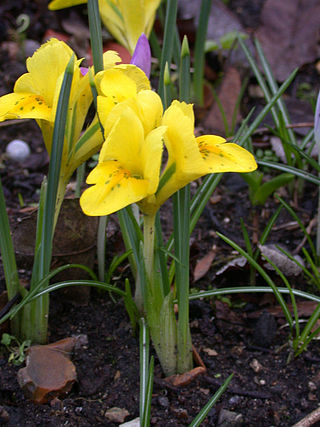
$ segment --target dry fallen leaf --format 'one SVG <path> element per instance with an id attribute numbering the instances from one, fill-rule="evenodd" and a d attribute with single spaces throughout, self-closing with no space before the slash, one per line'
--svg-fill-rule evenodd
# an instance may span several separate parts
<path id="1" fill-rule="evenodd" d="M 285 80 L 292 71 L 297 67 L 315 61 L 318 57 L 317 45 L 319 41 L 320 13 L 320 0 L 267 0 L 264 5 L 261 15 L 262 26 L 258 30 L 256 34 L 261 44 L 268 61 L 277 80 L 281 82 Z"/>
<path id="2" fill-rule="evenodd" d="M 28 351 L 26 362 L 26 367 L 19 370 L 17 375 L 19 384 L 30 399 L 37 403 L 45 403 L 57 396 L 65 394 L 69 392 L 77 378 L 75 366 L 69 359 L 72 350 L 76 342 L 77 338 L 67 338 L 48 345 L 33 345 Z"/>
<path id="3" fill-rule="evenodd" d="M 207 253 L 204 257 L 197 261 L 194 271 L 194 282 L 198 280 L 204 276 L 209 270 L 214 259 L 216 255 L 216 250 L 211 250 L 211 251 Z"/>
<path id="4" fill-rule="evenodd" d="M 236 107 L 237 99 L 239 95 L 241 88 L 241 81 L 239 72 L 233 67 L 228 67 L 224 72 L 221 85 L 218 91 L 218 96 L 224 110 L 229 127 L 231 126 L 232 122 L 232 118 Z M 206 117 L 204 121 L 204 126 L 213 132 L 223 135 L 225 135 L 225 128 L 221 113 L 217 103 L 214 103 L 211 109 Z M 237 119 L 240 120 L 241 118 L 239 113 Z"/>

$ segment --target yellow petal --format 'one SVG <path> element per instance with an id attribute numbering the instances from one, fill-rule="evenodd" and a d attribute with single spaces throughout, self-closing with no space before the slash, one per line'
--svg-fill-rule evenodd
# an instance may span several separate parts
<path id="1" fill-rule="evenodd" d="M 128 170 L 133 175 L 143 176 L 144 167 L 142 154 L 144 143 L 144 132 L 143 127 L 138 117 L 133 110 L 128 107 L 122 111 L 121 115 L 108 136 L 100 152 L 99 162 L 104 162 L 110 160 L 116 160 L 120 162 L 122 167 Z"/>
<path id="2" fill-rule="evenodd" d="M 193 114 L 190 113 L 190 109 L 187 104 L 174 101 L 164 114 L 162 124 L 167 126 L 167 131 L 165 135 L 165 143 L 168 150 L 168 169 L 174 162 L 176 166 L 176 174 L 178 178 L 184 181 L 189 182 L 199 177 L 205 173 L 205 166 L 199 151 L 198 145 L 194 136 L 194 127 Z"/>
<path id="3" fill-rule="evenodd" d="M 89 183 L 97 182 L 94 186 L 84 191 L 80 199 L 80 205 L 85 214 L 93 216 L 97 216 L 108 215 L 121 209 L 144 198 L 147 194 L 148 181 L 130 176 L 130 173 L 120 167 L 118 162 L 114 161 L 110 161 L 105 163 L 99 163 L 95 169 L 89 175 L 87 181 Z"/>
<path id="4" fill-rule="evenodd" d="M 101 18 L 104 24 L 108 30 L 114 37 L 117 40 L 125 47 L 129 48 L 128 44 L 125 30 L 123 17 L 116 1 L 114 0 L 99 0 L 99 7 Z"/>
<path id="5" fill-rule="evenodd" d="M 104 69 L 106 69 L 110 68 L 114 66 L 118 63 L 121 63 L 122 61 L 119 55 L 116 51 L 111 50 L 107 50 L 103 55 L 103 59 Z"/>
<path id="6" fill-rule="evenodd" d="M 125 75 L 131 79 L 135 81 L 137 92 L 139 92 L 142 90 L 150 90 L 151 88 L 150 82 L 145 73 L 138 67 L 132 64 L 119 64 L 114 68 L 118 70 L 122 70 Z"/>
<path id="7" fill-rule="evenodd" d="M 143 124 L 145 133 L 146 135 L 153 129 L 160 126 L 162 118 L 163 108 L 161 99 L 159 95 L 155 92 L 151 90 L 141 90 L 137 96 L 138 114 L 140 119 Z"/>
<path id="8" fill-rule="evenodd" d="M 143 176 L 147 179 L 149 183 L 148 188 L 148 194 L 152 194 L 155 193 L 158 187 L 159 181 L 160 172 L 162 156 L 163 146 L 163 136 L 166 130 L 166 126 L 159 126 L 148 134 L 142 147 L 141 154 L 141 158 L 144 165 L 144 169 Z"/>
<path id="9" fill-rule="evenodd" d="M 5 95 L 0 98 L 0 121 L 8 119 L 13 119 L 32 118 L 37 119 L 52 120 L 52 111 L 50 107 L 44 101 L 43 97 L 36 95 L 25 93 L 10 93 L 12 94 Z"/>
<path id="10" fill-rule="evenodd" d="M 251 172 L 257 168 L 256 162 L 252 154 L 242 147 L 234 143 L 227 143 L 225 139 L 221 137 L 212 135 L 204 135 L 196 138 L 201 154 L 208 168 L 208 173 L 227 172 Z"/>
<path id="11" fill-rule="evenodd" d="M 54 0 L 50 2 L 48 6 L 49 10 L 56 10 L 65 8 L 81 4 L 87 3 L 88 0 Z"/>
<path id="12" fill-rule="evenodd" d="M 27 68 L 30 75 L 28 78 L 22 76 L 22 78 L 18 79 L 14 88 L 14 92 L 20 92 L 25 91 L 26 85 L 26 81 L 29 85 L 32 80 L 33 91 L 29 90 L 42 96 L 43 96 L 48 106 L 52 106 L 58 79 L 64 72 L 73 52 L 65 43 L 56 39 L 51 39 L 44 44 L 34 53 L 32 57 L 28 58 L 26 62 Z"/>
<path id="13" fill-rule="evenodd" d="M 112 68 L 105 71 L 100 86 L 103 96 L 110 97 L 117 103 L 131 97 L 135 97 L 137 93 L 137 87 L 135 81 L 133 80 L 120 70 L 118 69 Z"/>
<path id="14" fill-rule="evenodd" d="M 129 50 L 132 54 L 138 39 L 143 32 L 148 36 L 149 36 L 154 20 L 156 10 L 160 3 L 160 0 L 112 0 L 106 1 L 100 0 L 99 4 L 101 16 L 104 23 L 107 28 L 115 38 Z"/>
<path id="15" fill-rule="evenodd" d="M 157 127 L 161 124 L 162 114 L 163 109 L 161 100 L 158 94 L 150 90 L 143 90 L 138 93 L 136 98 L 130 98 L 118 104 L 110 97 L 99 96 L 97 100 L 98 110 L 99 117 L 104 128 L 106 137 L 115 123 L 123 110 L 129 107 L 137 114 L 143 126 L 145 135 L 146 135 L 153 129 Z"/>

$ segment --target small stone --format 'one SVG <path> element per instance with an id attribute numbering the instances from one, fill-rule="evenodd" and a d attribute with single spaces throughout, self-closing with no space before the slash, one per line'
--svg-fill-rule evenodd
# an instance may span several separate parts
<path id="1" fill-rule="evenodd" d="M 21 162 L 22 162 L 30 155 L 31 151 L 29 146 L 25 141 L 17 139 L 14 140 L 13 140 L 7 145 L 6 149 L 6 153 L 9 158 L 14 161 Z"/>
<path id="2" fill-rule="evenodd" d="M 238 395 L 234 395 L 236 396 L 232 396 L 229 400 L 229 404 L 233 407 L 237 406 L 242 400 L 240 396 Z"/>
<path id="3" fill-rule="evenodd" d="M 40 47 L 40 45 L 37 41 L 30 39 L 26 39 L 24 45 L 25 52 L 25 56 L 28 57 L 32 56 L 35 51 Z"/>
<path id="4" fill-rule="evenodd" d="M 208 354 L 208 356 L 213 356 L 213 357 L 218 355 L 217 351 L 213 349 L 209 348 L 206 348 L 202 350 L 204 351 L 204 352 Z"/>
<path id="5" fill-rule="evenodd" d="M 263 368 L 263 367 L 259 362 L 257 359 L 253 359 L 250 363 L 250 367 L 252 368 L 255 373 L 256 373 L 260 372 Z"/>
<path id="6" fill-rule="evenodd" d="M 184 420 L 188 418 L 188 414 L 187 410 L 180 408 L 173 408 L 172 411 L 174 413 L 175 417 L 182 420 L 183 418 Z"/>
<path id="7" fill-rule="evenodd" d="M 263 312 L 260 316 L 256 324 L 253 337 L 254 344 L 265 348 L 269 348 L 273 341 L 275 337 L 277 330 L 277 324 L 274 316 L 267 312 Z"/>
<path id="8" fill-rule="evenodd" d="M 140 427 L 140 418 L 139 417 L 132 420 L 125 423 L 119 425 L 119 427 Z"/>
<path id="9" fill-rule="evenodd" d="M 169 400 L 168 398 L 164 396 L 160 396 L 158 399 L 158 402 L 160 406 L 165 407 L 165 408 L 169 406 Z"/>
<path id="10" fill-rule="evenodd" d="M 221 409 L 218 420 L 218 424 L 216 424 L 220 427 L 234 427 L 240 425 L 243 421 L 243 415 L 240 413 L 238 413 L 223 409 Z"/>
<path id="11" fill-rule="evenodd" d="M 0 406 L 0 421 L 1 425 L 6 423 L 9 422 L 10 417 L 9 414 L 6 409 L 2 406 Z"/>
<path id="12" fill-rule="evenodd" d="M 317 389 L 317 387 L 315 383 L 311 381 L 308 382 L 308 387 L 311 392 L 316 391 Z"/>
<path id="13" fill-rule="evenodd" d="M 129 413 L 126 409 L 115 407 L 113 407 L 105 412 L 105 417 L 109 419 L 111 421 L 117 423 L 123 423 L 125 419 L 129 414 Z"/>

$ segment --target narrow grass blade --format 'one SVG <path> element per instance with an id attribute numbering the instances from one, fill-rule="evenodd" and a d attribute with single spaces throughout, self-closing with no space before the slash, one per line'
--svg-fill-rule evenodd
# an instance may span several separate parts
<path id="1" fill-rule="evenodd" d="M 277 198 L 280 202 L 290 214 L 297 222 L 298 223 L 301 230 L 305 236 L 308 242 L 314 258 L 315 260 L 317 259 L 317 255 L 315 247 L 312 240 L 310 236 L 299 217 L 297 215 L 288 203 L 285 202 L 281 197 L 277 196 L 276 195 Z"/>
<path id="2" fill-rule="evenodd" d="M 213 406 L 219 399 L 223 393 L 224 393 L 227 388 L 233 377 L 233 374 L 231 374 L 224 383 L 217 391 L 209 401 L 202 409 L 194 419 L 189 426 L 190 427 L 199 427 L 206 417 Z"/>
<path id="3" fill-rule="evenodd" d="M 300 169 L 298 169 L 292 166 L 287 165 L 280 163 L 270 161 L 258 160 L 257 159 L 257 163 L 262 166 L 265 166 L 278 170 L 291 173 L 296 176 L 302 178 L 307 181 L 317 185 L 320 185 L 320 178 L 315 175 L 312 174 Z"/>
<path id="4" fill-rule="evenodd" d="M 41 280 L 37 283 L 35 287 L 27 293 L 24 296 L 21 302 L 10 310 L 10 312 L 5 316 L 0 318 L 0 324 L 2 323 L 10 317 L 11 318 L 22 308 L 29 302 L 31 301 L 36 294 L 43 286 L 45 284 L 52 278 L 57 274 L 66 269 L 71 268 L 79 268 L 84 270 L 90 275 L 93 280 L 97 280 L 96 276 L 92 270 L 86 266 L 79 264 L 67 264 L 56 269 L 51 272 Z"/>
<path id="5" fill-rule="evenodd" d="M 103 51 L 102 42 L 101 23 L 99 11 L 99 7 L 98 0 L 88 0 L 88 13 L 89 25 L 90 37 L 92 56 L 94 66 L 95 74 L 103 70 Z"/>
<path id="6" fill-rule="evenodd" d="M 278 89 L 278 85 L 274 77 L 270 66 L 262 50 L 262 48 L 258 40 L 259 39 L 255 39 L 255 45 L 265 74 L 272 94 L 277 93 Z M 291 123 L 286 106 L 281 98 L 278 98 L 277 105 L 282 115 L 283 121 L 286 126 Z M 287 132 L 289 136 L 290 141 L 293 145 L 297 145 L 297 143 L 294 132 L 289 128 L 287 128 Z"/>
<path id="7" fill-rule="evenodd" d="M 208 23 L 212 1 L 210 0 L 202 0 L 196 36 L 195 48 L 194 57 L 194 88 L 195 98 L 199 105 L 203 105 L 203 82 L 204 72 L 205 50 L 205 43 L 207 32 Z"/>
<path id="8" fill-rule="evenodd" d="M 217 232 L 217 235 L 223 239 L 227 243 L 236 250 L 243 256 L 248 260 L 248 261 L 259 273 L 272 289 L 276 298 L 282 309 L 286 319 L 292 329 L 293 323 L 292 318 L 287 305 L 277 287 L 271 278 L 256 261 L 239 246 L 234 242 L 222 234 Z"/>
<path id="9" fill-rule="evenodd" d="M 62 84 L 56 113 L 49 167 L 47 189 L 44 211 L 44 223 L 41 247 L 42 273 L 42 277 L 49 272 L 51 259 L 53 233 L 54 231 L 54 220 L 56 207 L 58 186 L 60 179 L 60 168 L 62 156 L 64 141 L 65 130 L 68 112 L 69 99 L 73 77 L 74 63 L 74 56 L 72 56 L 66 68 Z"/>
<path id="10" fill-rule="evenodd" d="M 189 297 L 189 301 L 198 299 L 214 297 L 218 296 L 231 294 L 252 293 L 273 293 L 273 289 L 269 287 L 263 286 L 249 286 L 245 287 L 240 286 L 236 287 L 215 289 L 207 291 L 203 291 L 196 293 L 192 293 Z M 292 289 L 293 294 L 298 297 L 304 298 L 308 300 L 313 301 L 320 303 L 320 297 L 297 289 Z M 279 293 L 284 294 L 289 294 L 289 290 L 287 288 L 279 287 L 278 288 Z M 173 302 L 176 303 L 176 301 Z"/>
<path id="11" fill-rule="evenodd" d="M 295 77 L 297 73 L 298 69 L 295 69 L 290 75 L 287 79 L 280 87 L 277 93 L 272 96 L 270 100 L 251 124 L 248 128 L 245 133 L 241 135 L 240 140 L 241 140 L 240 145 L 243 145 L 243 143 L 246 139 L 250 137 L 254 131 L 259 125 L 268 112 L 269 112 L 279 98 L 285 91 L 291 83 L 292 81 Z"/>
<path id="12" fill-rule="evenodd" d="M 167 0 L 166 16 L 165 19 L 164 34 L 162 50 L 160 65 L 160 72 L 158 92 L 164 104 L 164 76 L 166 63 L 171 64 L 174 42 L 175 33 L 174 29 L 176 24 L 177 8 L 177 0 Z"/>
<path id="13" fill-rule="evenodd" d="M 318 334 L 319 334 L 320 328 L 319 326 L 315 331 L 311 332 L 320 316 L 320 302 L 309 319 L 307 323 L 300 336 L 300 343 L 303 343 L 299 349 L 295 354 L 296 356 L 300 354 L 306 347 L 311 340 Z"/>
<path id="14" fill-rule="evenodd" d="M 11 300 L 19 291 L 19 279 L 17 266 L 16 264 L 15 253 L 11 236 L 8 215 L 7 215 L 5 199 L 2 184 L 0 179 L 0 245 L 0 249 L 6 284 L 6 288 L 8 293 L 8 299 Z"/>
<path id="15" fill-rule="evenodd" d="M 149 427 L 150 425 L 151 405 L 153 386 L 154 366 L 154 356 L 152 356 L 150 362 L 148 378 L 147 388 L 146 392 L 145 405 L 143 416 L 141 424 L 141 427 Z"/>
<path id="16" fill-rule="evenodd" d="M 179 97 L 180 101 L 184 101 L 188 103 L 190 100 L 190 53 L 188 41 L 187 36 L 184 36 L 182 44 L 181 53 L 180 65 L 179 86 Z"/>
<path id="17" fill-rule="evenodd" d="M 296 302 L 294 294 L 292 291 L 292 288 L 289 282 L 285 276 L 275 263 L 270 260 L 266 255 L 262 255 L 265 260 L 271 265 L 282 280 L 289 292 L 290 297 L 293 309 L 294 318 L 294 322 L 296 334 L 296 337 L 299 337 L 300 332 L 299 321 L 298 311 Z M 292 335 L 293 331 L 291 328 L 291 333 Z M 293 324 L 292 327 L 293 329 Z"/>
<path id="18" fill-rule="evenodd" d="M 105 266 L 106 258 L 105 260 L 106 244 L 106 230 L 108 218 L 108 216 L 103 216 L 99 218 L 98 232 L 97 237 L 97 255 L 98 267 L 99 279 L 100 281 L 104 281 L 105 277 Z"/>
<path id="19" fill-rule="evenodd" d="M 140 419 L 143 420 L 144 413 L 146 412 L 146 403 L 148 383 L 149 373 L 149 331 L 146 322 L 144 318 L 140 318 L 139 322 L 140 326 L 139 342 L 140 356 L 140 402 L 139 400 L 140 408 L 139 412 L 140 414 Z"/>

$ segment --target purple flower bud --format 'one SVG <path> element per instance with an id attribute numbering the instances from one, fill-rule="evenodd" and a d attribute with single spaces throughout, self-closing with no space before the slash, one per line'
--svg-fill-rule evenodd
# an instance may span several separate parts
<path id="1" fill-rule="evenodd" d="M 140 68 L 147 76 L 149 79 L 151 68 L 151 52 L 149 43 L 148 39 L 144 33 L 142 33 L 137 42 L 133 55 L 132 54 L 131 64 L 133 64 Z"/>
<path id="2" fill-rule="evenodd" d="M 89 68 L 84 67 L 80 67 L 80 71 L 82 75 L 83 76 L 84 76 L 88 73 L 89 69 Z"/>

